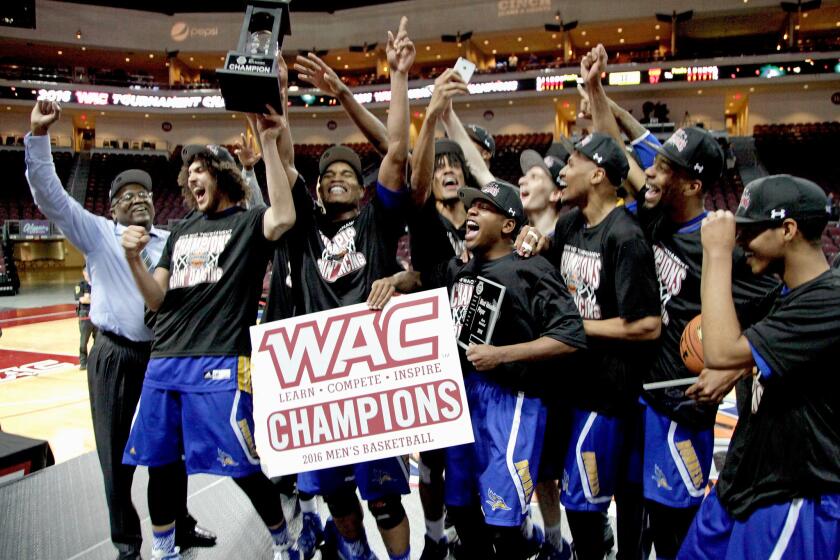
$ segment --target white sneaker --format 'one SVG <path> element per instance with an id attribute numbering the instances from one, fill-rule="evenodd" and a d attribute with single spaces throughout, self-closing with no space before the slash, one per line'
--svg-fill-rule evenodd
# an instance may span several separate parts
<path id="1" fill-rule="evenodd" d="M 169 552 L 158 549 L 153 548 L 151 552 L 151 560 L 179 560 L 181 559 L 179 547 L 175 547 L 173 551 Z"/>
<path id="2" fill-rule="evenodd" d="M 273 545 L 273 560 L 300 560 L 301 558 L 299 550 L 296 543 L 287 543 L 282 545 Z"/>

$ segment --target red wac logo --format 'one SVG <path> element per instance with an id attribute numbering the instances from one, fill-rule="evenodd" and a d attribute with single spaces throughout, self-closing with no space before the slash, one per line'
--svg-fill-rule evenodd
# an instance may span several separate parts
<path id="1" fill-rule="evenodd" d="M 329 381 L 348 376 L 354 364 L 365 363 L 370 371 L 374 371 L 436 359 L 438 355 L 438 338 L 411 338 L 411 326 L 427 322 L 434 322 L 438 317 L 438 298 L 434 296 L 394 305 L 384 312 L 361 310 L 330 317 L 321 327 L 315 319 L 291 326 L 265 331 L 259 347 L 260 352 L 269 351 L 281 388 L 299 386 L 307 374 L 311 383 Z"/>

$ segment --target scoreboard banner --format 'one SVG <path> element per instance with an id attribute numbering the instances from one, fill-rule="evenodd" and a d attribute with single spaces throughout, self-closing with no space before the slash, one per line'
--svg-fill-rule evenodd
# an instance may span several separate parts
<path id="1" fill-rule="evenodd" d="M 252 354 L 251 371 L 254 407 L 255 439 L 260 459 L 271 477 L 349 464 L 474 442 L 447 291 L 443 288 L 393 298 L 382 311 L 370 311 L 365 303 L 251 327 Z"/>

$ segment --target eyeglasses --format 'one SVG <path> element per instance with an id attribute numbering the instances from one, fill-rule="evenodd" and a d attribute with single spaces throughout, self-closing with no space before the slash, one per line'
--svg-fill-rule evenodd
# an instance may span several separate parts
<path id="1" fill-rule="evenodd" d="M 115 202 L 126 204 L 130 204 L 136 199 L 142 202 L 151 201 L 152 199 L 152 193 L 148 191 L 142 190 L 140 191 L 132 192 L 128 192 L 117 198 Z"/>

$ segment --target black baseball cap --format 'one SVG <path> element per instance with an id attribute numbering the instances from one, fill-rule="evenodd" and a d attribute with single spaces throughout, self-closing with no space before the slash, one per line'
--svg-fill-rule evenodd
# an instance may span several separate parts
<path id="1" fill-rule="evenodd" d="M 546 155 L 551 155 L 561 160 L 565 164 L 567 163 L 570 156 L 574 151 L 574 146 L 566 137 L 560 136 L 559 142 L 553 142 L 546 152 Z"/>
<path id="2" fill-rule="evenodd" d="M 671 162 L 688 171 L 692 176 L 701 180 L 705 189 L 720 178 L 723 169 L 724 161 L 723 150 L 713 136 L 706 130 L 696 127 L 687 127 L 679 129 L 661 146 L 645 141 L 648 145 Z"/>
<path id="3" fill-rule="evenodd" d="M 545 171 L 558 188 L 564 185 L 560 176 L 560 171 L 566 166 L 564 161 L 553 155 L 548 154 L 544 157 L 540 156 L 538 152 L 529 149 L 522 152 L 520 156 L 520 165 L 523 175 L 527 174 L 533 167 L 539 167 Z"/>
<path id="4" fill-rule="evenodd" d="M 480 126 L 473 124 L 467 124 L 465 127 L 466 132 L 472 140 L 481 145 L 494 156 L 496 147 L 494 138 L 487 130 Z"/>
<path id="5" fill-rule="evenodd" d="M 223 146 L 211 144 L 205 145 L 188 145 L 184 146 L 181 153 L 183 163 L 187 165 L 195 156 L 200 154 L 217 160 L 222 163 L 231 163 L 235 165 L 236 161 L 227 149 Z"/>
<path id="6" fill-rule="evenodd" d="M 336 162 L 343 162 L 348 164 L 355 172 L 360 184 L 363 183 L 362 174 L 362 168 L 361 161 L 357 153 L 349 147 L 342 145 L 333 145 L 324 151 L 319 161 L 319 176 L 324 174 L 328 167 Z"/>
<path id="7" fill-rule="evenodd" d="M 743 192 L 735 217 L 736 224 L 780 223 L 786 219 L 830 218 L 827 208 L 828 199 L 823 189 L 815 183 L 809 180 L 785 174 L 781 174 L 759 178 L 747 184 Z"/>
<path id="8" fill-rule="evenodd" d="M 516 221 L 517 225 L 516 232 L 526 221 L 523 205 L 520 198 L 519 191 L 514 185 L 498 179 L 485 184 L 480 190 L 473 187 L 463 187 L 458 191 L 465 208 L 469 209 L 475 200 L 481 199 L 493 204 L 502 214 Z"/>
<path id="9" fill-rule="evenodd" d="M 151 192 L 153 184 L 151 176 L 145 171 L 138 169 L 129 169 L 117 175 L 112 182 L 109 191 L 109 199 L 113 200 L 121 189 L 126 185 L 136 184 Z"/>
<path id="10" fill-rule="evenodd" d="M 435 140 L 435 144 L 434 149 L 436 157 L 443 154 L 454 154 L 458 156 L 464 161 L 464 156 L 463 151 L 458 143 L 448 138 L 440 138 Z"/>
<path id="11" fill-rule="evenodd" d="M 613 186 L 618 187 L 623 183 L 629 172 L 629 164 L 623 149 L 611 136 L 596 132 L 585 137 L 574 146 L 575 150 L 600 167 L 604 169 L 608 179 Z"/>

